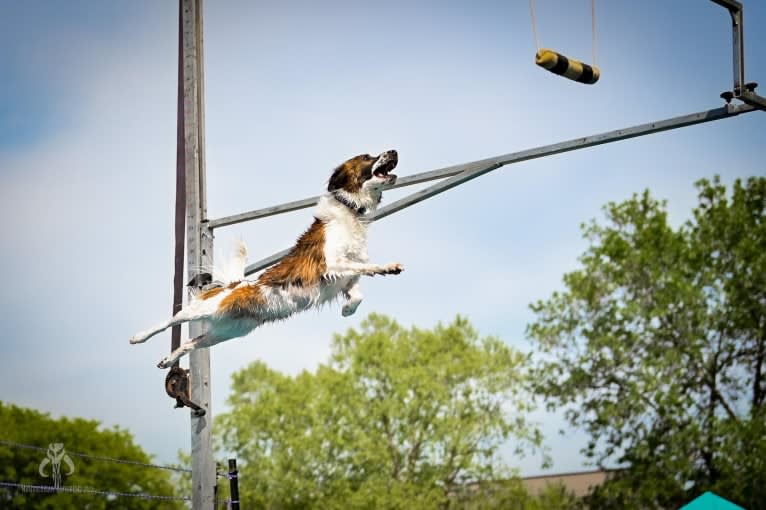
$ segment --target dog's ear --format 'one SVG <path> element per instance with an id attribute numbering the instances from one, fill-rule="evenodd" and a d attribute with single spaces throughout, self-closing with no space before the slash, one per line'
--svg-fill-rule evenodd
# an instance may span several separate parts
<path id="1" fill-rule="evenodd" d="M 349 176 L 344 167 L 342 166 L 335 169 L 329 180 L 327 191 L 331 192 L 337 190 L 344 189 L 348 186 L 349 182 Z"/>

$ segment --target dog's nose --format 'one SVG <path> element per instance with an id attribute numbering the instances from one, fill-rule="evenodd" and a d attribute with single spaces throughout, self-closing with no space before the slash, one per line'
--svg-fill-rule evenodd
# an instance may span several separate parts
<path id="1" fill-rule="evenodd" d="M 398 155 L 396 150 L 389 150 L 384 153 L 384 154 L 387 158 L 396 159 L 398 158 Z"/>

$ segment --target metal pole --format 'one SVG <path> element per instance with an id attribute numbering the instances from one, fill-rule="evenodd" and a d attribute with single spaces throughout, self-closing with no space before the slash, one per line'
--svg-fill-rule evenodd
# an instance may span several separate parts
<path id="1" fill-rule="evenodd" d="M 674 129 L 694 124 L 716 120 L 752 111 L 750 106 L 733 106 L 704 111 L 674 118 L 613 131 L 529 150 L 541 152 L 533 157 L 540 157 L 576 149 L 643 135 L 665 130 Z M 399 178 L 394 186 L 385 186 L 385 189 L 394 189 L 459 175 L 467 171 L 472 171 L 490 166 L 499 161 L 507 161 L 503 164 L 516 162 L 508 159 L 521 153 L 514 153 L 446 167 L 430 171 L 418 173 Z M 311 207 L 317 204 L 320 196 L 315 196 L 304 199 L 215 219 L 208 220 L 209 228 L 214 229 Z M 549 149 L 570 143 L 572 148 L 548 153 Z M 600 137 L 602 139 L 594 143 L 581 144 L 584 141 L 592 141 Z M 626 133 L 631 133 L 627 136 L 622 136 Z M 248 274 L 252 273 L 248 267 Z M 635 129 L 641 132 L 634 133 Z"/>
<path id="2" fill-rule="evenodd" d="M 183 5 L 179 1 L 178 52 L 177 129 L 176 180 L 175 224 L 174 235 L 175 239 L 174 252 L 174 275 L 172 316 L 181 310 L 183 302 L 184 278 L 184 267 L 186 228 L 185 220 L 186 210 L 186 162 L 184 102 L 183 41 L 182 9 Z M 172 327 L 171 340 L 171 353 L 180 346 L 181 332 L 181 325 Z M 174 366 L 179 366 L 177 361 Z"/>
<path id="3" fill-rule="evenodd" d="M 735 0 L 711 0 L 715 3 L 727 9 L 731 17 L 732 27 L 733 69 L 733 97 L 762 110 L 766 110 L 766 98 L 755 93 L 755 83 L 746 83 L 745 78 L 744 47 L 744 18 L 743 5 L 739 2 Z M 725 97 L 723 93 L 721 97 Z"/>
<path id="4" fill-rule="evenodd" d="M 744 18 L 741 6 L 737 11 L 729 11 L 732 19 L 733 62 L 734 84 L 734 92 L 735 96 L 739 96 L 743 90 L 745 82 L 744 71 L 745 64 L 744 59 L 743 22 Z"/>
<path id="5" fill-rule="evenodd" d="M 711 0 L 715 3 L 727 9 L 731 17 L 732 22 L 733 56 L 733 69 L 734 95 L 739 97 L 744 85 L 744 53 L 743 30 L 743 7 L 741 3 L 735 0 Z"/>
<path id="6" fill-rule="evenodd" d="M 186 173 L 186 206 L 187 278 L 191 280 L 204 268 L 212 266 L 213 246 L 212 232 L 206 226 L 206 204 L 204 138 L 204 81 L 202 39 L 202 0 L 180 0 L 182 39 L 184 141 L 184 153 Z M 211 438 L 212 416 L 210 405 L 210 366 L 209 349 L 192 350 L 190 357 L 191 399 L 205 410 L 203 417 L 191 412 L 192 498 L 192 508 L 197 510 L 214 508 L 215 496 L 214 490 L 216 481 Z M 189 328 L 189 338 L 195 338 L 205 331 L 200 323 L 190 323 Z"/>
<path id="7" fill-rule="evenodd" d="M 744 105 L 727 105 L 723 107 L 645 124 L 630 127 L 521 151 L 475 161 L 420 174 L 409 176 L 410 183 L 417 182 L 421 176 L 430 180 L 445 176 L 449 178 L 405 197 L 377 210 L 368 221 L 376 221 L 487 173 L 506 165 L 623 140 L 726 118 L 753 111 L 755 107 Z M 280 261 L 290 250 L 284 250 L 247 266 L 244 274 L 249 275 Z M 268 209 L 272 215 L 295 209 L 276 206 Z M 252 211 L 249 215 L 259 217 L 260 211 Z M 229 219 L 225 217 L 222 223 L 219 219 L 218 224 L 223 223 Z M 286 205 L 298 203 L 292 202 Z"/>
<path id="8" fill-rule="evenodd" d="M 228 476 L 230 483 L 230 490 L 231 510 L 239 510 L 240 508 L 239 492 L 238 481 L 238 472 L 236 463 L 236 459 L 229 459 L 228 461 L 229 471 Z"/>

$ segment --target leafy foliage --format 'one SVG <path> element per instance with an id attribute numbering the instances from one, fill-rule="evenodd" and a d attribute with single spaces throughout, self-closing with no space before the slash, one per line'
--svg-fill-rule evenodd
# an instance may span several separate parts
<path id="1" fill-rule="evenodd" d="M 332 360 L 312 373 L 304 372 L 294 377 L 283 375 L 258 362 L 233 375 L 233 392 L 229 399 L 232 410 L 217 423 L 224 445 L 243 461 L 241 491 L 243 502 L 258 508 L 441 508 L 449 506 L 451 490 L 460 484 L 491 479 L 505 473 L 495 458 L 500 442 L 509 437 L 517 438 L 520 449 L 540 444 L 540 435 L 523 417 L 531 405 L 519 392 L 524 384 L 526 358 L 494 337 L 481 338 L 466 320 L 459 317 L 447 326 L 437 325 L 433 330 L 405 329 L 388 317 L 372 314 L 362 324 L 360 332 L 353 329 L 334 338 Z"/>
<path id="2" fill-rule="evenodd" d="M 549 407 L 568 406 L 568 418 L 573 426 L 583 426 L 593 437 L 585 452 L 603 466 L 616 464 L 627 468 L 598 490 L 590 503 L 596 508 L 675 508 L 710 489 L 750 509 L 766 508 L 766 366 L 766 178 L 735 182 L 731 196 L 717 178 L 698 182 L 699 204 L 693 211 L 693 219 L 676 229 L 669 225 L 665 203 L 653 199 L 647 191 L 621 204 L 611 203 L 606 206 L 607 225 L 592 223 L 582 228 L 591 245 L 580 259 L 582 268 L 564 276 L 565 290 L 531 306 L 538 318 L 527 328 L 544 358 L 536 372 L 537 390 L 548 399 Z"/>
<path id="3" fill-rule="evenodd" d="M 67 451 L 148 463 L 152 460 L 134 441 L 129 433 L 118 428 L 102 429 L 97 421 L 74 418 L 53 419 L 46 414 L 0 402 L 0 438 L 6 441 L 45 448 L 51 443 L 62 443 Z M 75 472 L 70 476 L 63 476 L 62 486 L 77 486 L 117 492 L 140 492 L 163 496 L 176 496 L 168 474 L 162 470 L 71 456 Z M 0 488 L 0 507 L 10 509 L 40 509 L 73 510 L 88 509 L 97 510 L 124 509 L 185 508 L 180 502 L 148 500 L 131 497 L 108 498 L 100 495 L 69 493 L 36 493 Z M 0 480 L 31 485 L 51 485 L 51 479 L 41 477 L 38 467 L 46 457 L 45 451 L 0 445 Z M 65 475 L 69 470 L 65 467 L 61 467 Z"/>
<path id="4" fill-rule="evenodd" d="M 501 481 L 495 481 L 475 486 L 468 485 L 453 500 L 454 506 L 463 510 L 492 510 L 496 509 L 511 510 L 578 510 L 583 508 L 582 500 L 578 498 L 561 483 L 549 483 L 536 495 L 531 494 L 521 480 L 516 477 Z"/>

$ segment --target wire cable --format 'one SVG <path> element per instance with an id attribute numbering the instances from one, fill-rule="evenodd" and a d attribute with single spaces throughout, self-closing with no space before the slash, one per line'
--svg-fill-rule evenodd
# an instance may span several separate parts
<path id="1" fill-rule="evenodd" d="M 31 493 L 42 493 L 49 494 L 62 493 L 83 494 L 110 497 L 134 497 L 142 499 L 169 501 L 192 501 L 192 497 L 186 496 L 165 496 L 146 493 L 135 493 L 104 490 L 87 487 L 73 486 L 62 486 L 58 487 L 43 485 L 26 484 L 13 482 L 6 482 L 0 481 L 0 489 L 18 489 L 22 492 Z M 228 509 L 234 501 L 229 498 L 224 499 L 216 499 L 215 505 L 226 505 Z"/>
<path id="2" fill-rule="evenodd" d="M 591 0 L 592 36 L 592 65 L 597 66 L 597 46 L 596 23 L 596 0 Z M 535 9 L 535 0 L 529 0 L 529 8 L 535 44 L 538 53 L 540 50 L 540 46 Z"/>
<path id="3" fill-rule="evenodd" d="M 532 26 L 534 38 L 535 39 L 536 51 L 539 52 L 540 50 L 539 35 L 538 35 L 536 19 L 534 4 L 534 0 L 529 0 L 529 6 L 530 14 L 532 22 Z"/>
<path id="4" fill-rule="evenodd" d="M 111 462 L 121 464 L 168 470 L 173 471 L 191 473 L 191 469 L 172 466 L 168 466 L 155 464 L 123 459 L 119 459 L 102 456 L 92 455 L 75 452 L 67 451 L 67 455 L 93 460 Z M 37 447 L 39 446 L 17 443 L 0 439 L 0 445 L 1 445 L 24 449 L 29 449 L 39 451 L 46 452 L 47 448 Z"/>
<path id="5" fill-rule="evenodd" d="M 193 499 L 187 496 L 163 496 L 144 493 L 134 493 L 113 491 L 96 489 L 88 487 L 72 486 L 61 486 L 57 487 L 53 486 L 41 485 L 25 484 L 13 482 L 0 482 L 0 488 L 14 488 L 19 489 L 23 492 L 44 493 L 74 493 L 95 495 L 102 496 L 135 497 L 143 499 L 190 501 Z"/>
<path id="6" fill-rule="evenodd" d="M 592 65 L 597 67 L 597 51 L 596 28 L 596 9 L 595 4 L 596 0 L 591 0 L 592 27 Z"/>

